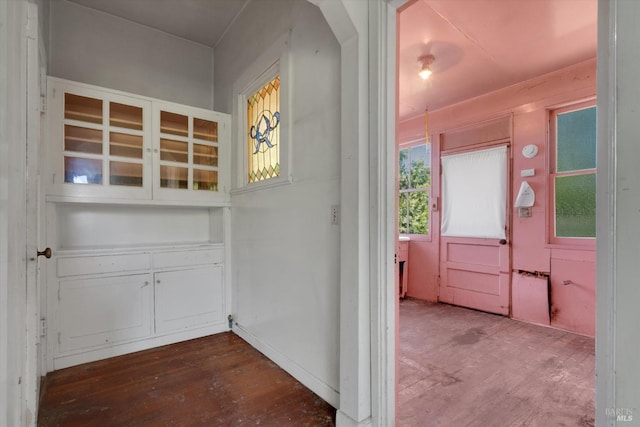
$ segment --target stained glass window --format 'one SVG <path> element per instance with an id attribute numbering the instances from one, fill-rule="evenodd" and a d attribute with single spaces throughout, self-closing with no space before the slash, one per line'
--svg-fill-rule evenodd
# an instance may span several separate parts
<path id="1" fill-rule="evenodd" d="M 247 153 L 248 163 L 248 183 L 257 182 L 280 176 L 280 133 L 279 129 L 280 119 L 280 77 L 277 76 L 254 93 L 247 100 L 247 139 L 248 149 Z"/>

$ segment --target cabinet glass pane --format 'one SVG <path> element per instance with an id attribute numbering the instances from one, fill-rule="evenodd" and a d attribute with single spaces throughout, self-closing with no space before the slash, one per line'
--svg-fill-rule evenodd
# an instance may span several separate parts
<path id="1" fill-rule="evenodd" d="M 111 132 L 110 135 L 110 155 L 115 156 L 127 157 L 131 158 L 142 159 L 143 153 L 143 138 L 140 136 Z"/>
<path id="2" fill-rule="evenodd" d="M 161 127 L 160 131 L 163 133 L 188 137 L 188 117 L 186 116 L 168 112 L 164 111 L 160 111 L 161 121 Z"/>
<path id="3" fill-rule="evenodd" d="M 217 122 L 210 121 L 202 119 L 194 118 L 193 137 L 199 139 L 208 141 L 217 142 L 218 140 L 218 133 Z"/>
<path id="4" fill-rule="evenodd" d="M 188 144 L 187 142 L 164 139 L 160 139 L 160 156 L 161 160 L 171 161 L 175 162 L 186 163 L 188 162 Z"/>
<path id="5" fill-rule="evenodd" d="M 213 171 L 194 169 L 193 174 L 193 189 L 198 190 L 217 191 L 218 183 L 218 176 L 217 171 Z"/>
<path id="6" fill-rule="evenodd" d="M 64 156 L 65 182 L 80 184 L 102 184 L 102 160 L 73 157 Z"/>
<path id="7" fill-rule="evenodd" d="M 102 100 L 66 93 L 65 94 L 65 113 L 64 115 L 65 119 L 70 119 L 93 123 L 102 124 L 102 104 L 103 106 Z"/>
<path id="8" fill-rule="evenodd" d="M 193 157 L 193 163 L 199 165 L 218 167 L 218 147 L 209 146 L 198 144 L 194 144 L 193 148 L 194 152 Z"/>
<path id="9" fill-rule="evenodd" d="M 165 188 L 188 189 L 188 169 L 180 167 L 168 166 L 160 165 L 160 187 Z"/>
<path id="10" fill-rule="evenodd" d="M 556 231 L 556 237 L 595 237 L 596 209 L 596 174 L 586 174 L 573 176 L 556 177 L 555 181 Z"/>
<path id="11" fill-rule="evenodd" d="M 113 102 L 110 102 L 110 125 L 120 127 L 137 130 L 143 130 L 142 118 L 143 116 L 142 108 Z"/>
<path id="12" fill-rule="evenodd" d="M 65 135 L 64 140 L 64 150 L 82 153 L 98 154 L 102 154 L 102 130 L 89 129 L 70 125 L 65 125 L 64 128 Z"/>
<path id="13" fill-rule="evenodd" d="M 143 165 L 138 163 L 110 161 L 110 174 L 109 183 L 112 185 L 118 185 L 142 187 L 143 181 L 142 177 L 143 169 Z"/>

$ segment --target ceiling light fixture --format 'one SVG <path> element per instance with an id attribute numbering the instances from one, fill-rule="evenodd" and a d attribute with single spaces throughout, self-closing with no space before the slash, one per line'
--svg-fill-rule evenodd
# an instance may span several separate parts
<path id="1" fill-rule="evenodd" d="M 424 55 L 419 57 L 418 60 L 420 67 L 419 76 L 424 80 L 428 79 L 432 75 L 432 71 L 430 67 L 434 60 L 435 59 L 433 55 L 429 54 L 430 55 Z"/>

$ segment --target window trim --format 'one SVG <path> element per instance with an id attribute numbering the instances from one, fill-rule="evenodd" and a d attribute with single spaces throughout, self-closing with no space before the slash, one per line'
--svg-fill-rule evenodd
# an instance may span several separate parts
<path id="1" fill-rule="evenodd" d="M 591 98 L 567 104 L 563 104 L 556 107 L 548 109 L 548 150 L 549 154 L 548 171 L 548 188 L 549 200 L 548 219 L 548 225 L 547 229 L 548 237 L 547 241 L 549 246 L 567 249 L 591 249 L 595 250 L 596 237 L 556 237 L 555 228 L 556 215 L 555 184 L 557 177 L 576 176 L 593 174 L 597 174 L 597 163 L 595 168 L 568 171 L 564 172 L 556 172 L 557 160 L 557 141 L 556 118 L 558 114 L 590 108 L 596 107 L 596 98 Z"/>
<path id="2" fill-rule="evenodd" d="M 233 86 L 234 104 L 233 110 L 236 121 L 234 136 L 236 160 L 236 170 L 234 187 L 231 191 L 231 195 L 285 185 L 293 183 L 292 156 L 290 147 L 291 135 L 291 84 L 290 33 L 286 33 L 282 36 L 250 65 L 235 82 Z M 279 176 L 251 183 L 248 182 L 248 159 L 248 148 L 246 139 L 247 119 L 246 105 L 247 99 L 259 89 L 278 75 L 280 76 L 280 106 L 281 120 L 279 125 L 280 129 L 280 172 Z"/>
<path id="3" fill-rule="evenodd" d="M 429 161 L 429 168 L 431 172 L 431 182 L 429 186 L 423 189 L 401 190 L 399 187 L 399 178 L 398 179 L 396 206 L 397 212 L 396 228 L 398 232 L 398 236 L 408 236 L 411 240 L 424 241 L 432 241 L 432 204 L 433 160 L 433 146 L 431 146 Z M 399 227 L 400 212 L 399 207 L 400 200 L 399 200 L 401 192 L 409 193 L 417 191 L 423 191 L 427 193 L 428 199 L 427 205 L 429 210 L 427 230 L 427 234 L 403 233 L 400 232 Z M 396 167 L 398 168 L 397 175 L 399 177 L 399 171 L 400 150 L 407 149 L 421 145 L 431 145 L 426 138 L 422 138 L 403 142 L 398 144 L 397 149 L 397 158 Z"/>

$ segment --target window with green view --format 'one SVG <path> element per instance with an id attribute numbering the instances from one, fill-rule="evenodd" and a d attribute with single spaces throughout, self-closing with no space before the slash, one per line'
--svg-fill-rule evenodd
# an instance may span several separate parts
<path id="1" fill-rule="evenodd" d="M 431 181 L 431 146 L 425 143 L 399 149 L 399 207 L 398 211 L 399 221 L 399 234 L 428 234 L 429 226 L 429 189 Z"/>
<path id="2" fill-rule="evenodd" d="M 555 237 L 562 238 L 595 238 L 596 182 L 596 107 L 592 105 L 569 108 L 556 111 L 552 114 L 555 130 L 555 165 L 553 177 L 555 200 L 554 213 Z"/>

